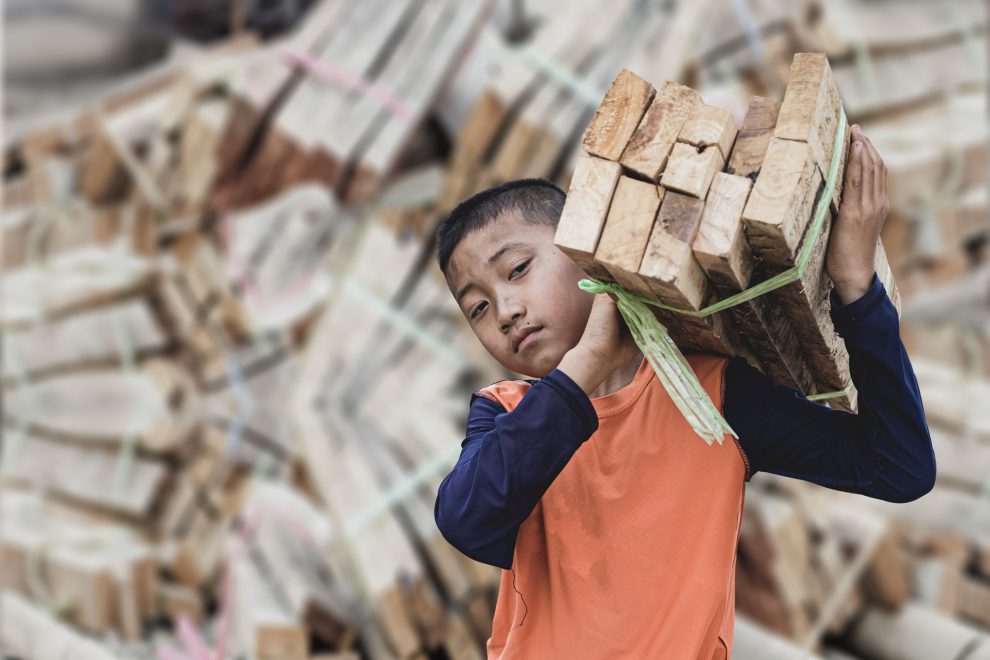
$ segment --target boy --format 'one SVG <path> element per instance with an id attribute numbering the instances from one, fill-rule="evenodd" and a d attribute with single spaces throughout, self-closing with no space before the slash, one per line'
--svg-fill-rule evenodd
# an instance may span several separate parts
<path id="1" fill-rule="evenodd" d="M 935 480 L 935 459 L 915 376 L 900 338 L 896 312 L 874 271 L 875 249 L 887 210 L 886 167 L 859 127 L 854 125 L 842 203 L 830 234 L 825 264 L 833 283 L 831 315 L 848 348 L 853 381 L 859 392 L 859 415 L 830 409 L 768 379 L 741 359 L 705 354 L 686 356 L 700 381 L 737 434 L 738 441 L 707 446 L 691 430 L 625 329 L 612 297 L 582 292 L 576 284 L 586 274 L 552 244 L 565 194 L 543 180 L 519 180 L 482 192 L 459 205 L 437 229 L 437 256 L 449 287 L 481 343 L 506 369 L 538 379 L 499 381 L 473 394 L 461 457 L 439 488 L 434 517 L 445 538 L 468 557 L 503 568 L 488 658 L 659 658 L 711 660 L 730 656 L 734 617 L 734 569 L 746 480 L 761 470 L 890 501 L 907 503 L 930 491 Z"/>

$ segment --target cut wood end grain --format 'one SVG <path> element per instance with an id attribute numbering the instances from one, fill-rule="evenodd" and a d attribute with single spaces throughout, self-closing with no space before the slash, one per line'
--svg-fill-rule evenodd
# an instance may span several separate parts
<path id="1" fill-rule="evenodd" d="M 589 154 L 611 160 L 618 160 L 654 97 L 656 91 L 652 84 L 626 69 L 622 69 L 613 81 L 603 100 L 596 110 L 593 119 L 586 129 L 581 142 Z"/>

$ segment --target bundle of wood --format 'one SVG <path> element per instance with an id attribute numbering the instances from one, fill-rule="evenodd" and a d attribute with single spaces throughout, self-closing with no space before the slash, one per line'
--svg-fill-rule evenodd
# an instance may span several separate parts
<path id="1" fill-rule="evenodd" d="M 369 202 L 410 146 L 440 90 L 473 39 L 492 3 L 487 0 L 456 2 L 435 0 L 409 3 L 336 1 L 319 3 L 300 31 L 284 42 L 277 44 L 249 63 L 234 83 L 234 109 L 222 141 L 220 188 L 212 203 L 221 207 L 241 206 L 303 181 L 319 181 L 336 191 L 346 203 Z"/>
<path id="2" fill-rule="evenodd" d="M 824 54 L 796 54 L 783 103 L 754 96 L 740 130 L 729 111 L 706 104 L 695 90 L 667 80 L 658 91 L 647 81 L 625 69 L 618 74 L 582 138 L 587 155 L 579 159 L 555 238 L 556 245 L 592 276 L 620 284 L 628 290 L 689 314 L 659 308 L 656 314 L 681 349 L 743 356 L 781 383 L 810 395 L 843 390 L 849 383 L 848 355 L 830 320 L 828 298 L 832 286 L 823 268 L 832 212 L 836 212 L 841 193 L 848 137 L 839 96 Z M 795 267 L 803 257 L 807 262 L 796 281 L 726 310 L 702 317 L 690 314 Z M 835 147 L 838 166 L 833 175 L 834 189 L 817 231 L 812 232 L 813 215 L 828 180 Z M 893 300 L 898 300 L 882 245 L 878 244 L 877 271 Z M 850 411 L 856 408 L 854 390 L 829 402 Z"/>

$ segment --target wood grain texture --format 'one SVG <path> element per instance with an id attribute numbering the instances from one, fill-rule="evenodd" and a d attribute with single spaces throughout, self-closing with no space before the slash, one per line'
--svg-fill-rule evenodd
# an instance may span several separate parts
<path id="1" fill-rule="evenodd" d="M 821 53 L 797 53 L 792 60 L 790 76 L 774 132 L 776 138 L 805 142 L 810 146 L 812 157 L 823 179 L 827 177 L 832 156 L 836 130 L 843 111 L 842 104 L 827 58 Z M 845 150 L 843 154 L 838 175 L 838 182 L 832 202 L 833 208 L 837 209 L 840 199 Z"/>
<path id="2" fill-rule="evenodd" d="M 642 296 L 653 297 L 650 289 L 640 278 L 638 273 L 665 191 L 662 187 L 623 175 L 617 184 L 603 232 L 595 253 L 595 260 L 609 271 L 615 281 L 627 289 Z"/>
<path id="3" fill-rule="evenodd" d="M 706 104 L 702 104 L 697 106 L 689 119 L 682 128 L 677 141 L 697 147 L 704 147 L 717 146 L 723 158 L 728 158 L 737 135 L 738 129 L 731 113 L 726 109 Z"/>
<path id="4" fill-rule="evenodd" d="M 656 92 L 652 84 L 626 69 L 622 69 L 616 76 L 583 135 L 582 144 L 589 154 L 612 160 L 619 160 L 628 142 L 654 97 Z"/>
<path id="5" fill-rule="evenodd" d="M 657 93 L 629 141 L 620 159 L 621 164 L 631 171 L 652 181 L 658 181 L 681 129 L 696 105 L 702 102 L 700 94 L 691 88 L 667 80 Z"/>
<path id="6" fill-rule="evenodd" d="M 578 160 L 564 207 L 557 228 L 554 241 L 557 246 L 591 276 L 609 278 L 608 271 L 596 263 L 594 257 L 598 242 L 607 217 L 612 196 L 621 174 L 621 166 L 617 163 L 587 155 Z"/>
<path id="7" fill-rule="evenodd" d="M 720 299 L 725 299 L 749 287 L 752 275 L 753 256 L 745 236 L 742 213 L 753 183 L 749 178 L 719 172 L 715 178 L 709 191 L 701 224 L 692 247 L 696 259 L 708 277 Z M 751 351 L 751 363 L 779 383 L 803 391 L 811 388 L 813 382 L 800 351 L 796 337 L 789 326 L 786 315 L 781 312 L 771 297 L 762 296 L 727 309 L 745 347 Z"/>
<path id="8" fill-rule="evenodd" d="M 693 256 L 691 246 L 701 222 L 705 203 L 697 198 L 670 191 L 666 192 L 638 274 L 651 290 L 655 299 L 665 304 L 682 309 L 698 310 L 713 301 L 713 291 L 702 269 Z M 738 343 L 734 329 L 728 327 L 728 317 L 724 314 L 717 314 L 704 318 L 675 313 L 678 322 L 688 333 L 686 340 L 687 348 L 730 355 L 738 352 Z"/>
<path id="9" fill-rule="evenodd" d="M 753 96 L 750 100 L 745 118 L 730 154 L 726 171 L 731 174 L 747 177 L 755 181 L 763 164 L 770 141 L 773 136 L 780 107 L 780 102 L 765 97 Z"/>
<path id="10" fill-rule="evenodd" d="M 704 200 L 715 174 L 724 168 L 724 159 L 717 146 L 695 147 L 678 141 L 674 146 L 666 168 L 661 177 L 661 182 L 664 187 Z"/>

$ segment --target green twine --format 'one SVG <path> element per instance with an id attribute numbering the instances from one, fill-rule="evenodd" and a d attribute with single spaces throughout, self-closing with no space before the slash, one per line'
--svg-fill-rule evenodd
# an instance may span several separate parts
<path id="1" fill-rule="evenodd" d="M 662 325 L 644 305 L 655 306 L 680 314 L 701 318 L 730 308 L 800 280 L 806 271 L 815 245 L 822 231 L 836 187 L 846 127 L 846 115 L 840 112 L 829 169 L 824 190 L 815 208 L 811 226 L 798 255 L 794 266 L 741 292 L 699 310 L 685 309 L 667 305 L 628 291 L 618 284 L 606 282 L 594 278 L 582 279 L 578 284 L 582 290 L 592 293 L 615 293 L 618 307 L 638 346 L 648 360 L 677 406 L 696 432 L 710 444 L 714 439 L 720 442 L 725 431 L 737 436 L 718 411 L 698 381 L 693 371 Z M 828 399 L 848 394 L 854 384 L 850 382 L 841 390 L 807 396 L 812 401 Z"/>

